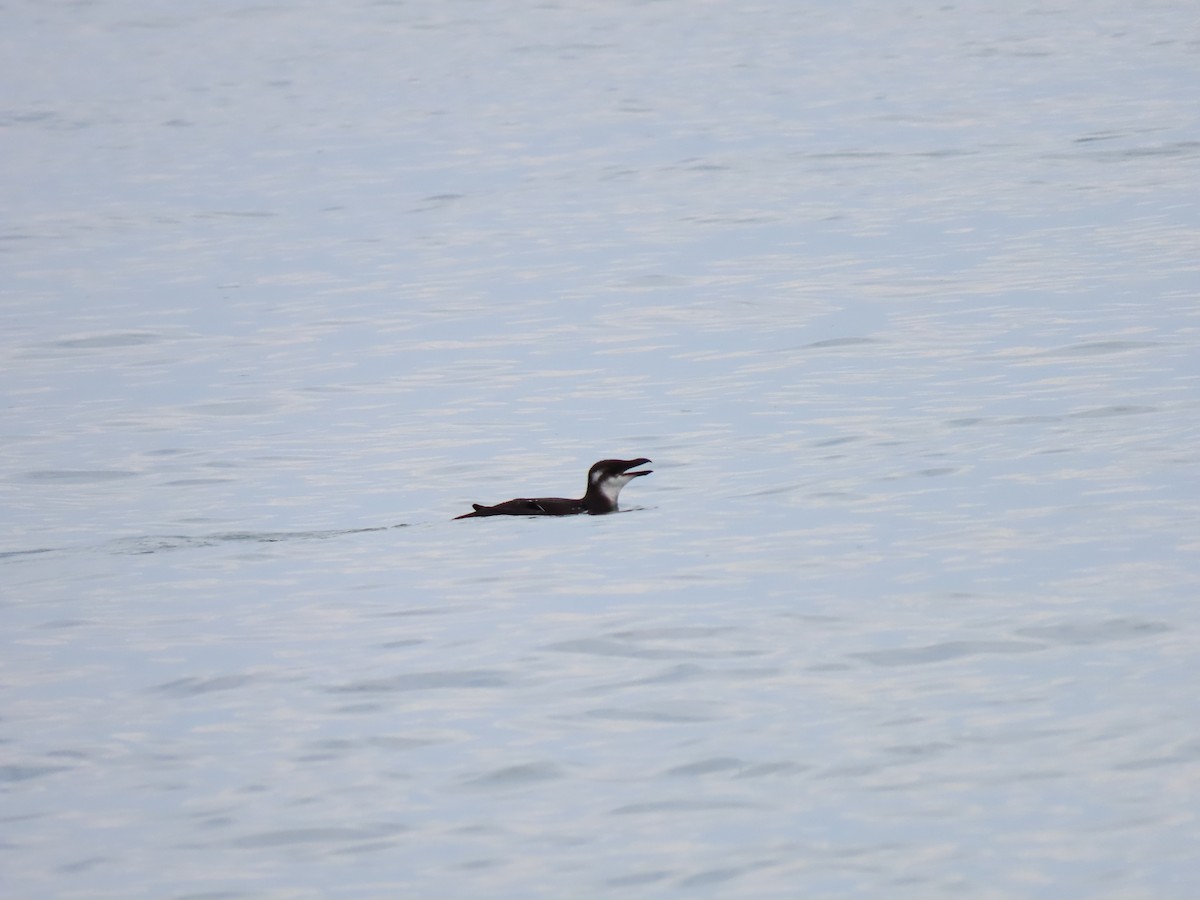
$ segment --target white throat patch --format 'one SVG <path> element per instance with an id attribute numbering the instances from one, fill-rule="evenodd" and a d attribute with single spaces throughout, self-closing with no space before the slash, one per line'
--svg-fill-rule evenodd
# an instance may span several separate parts
<path id="1" fill-rule="evenodd" d="M 628 474 L 619 474 L 606 479 L 598 473 L 593 480 L 603 496 L 616 506 L 619 494 L 623 487 L 636 476 Z"/>

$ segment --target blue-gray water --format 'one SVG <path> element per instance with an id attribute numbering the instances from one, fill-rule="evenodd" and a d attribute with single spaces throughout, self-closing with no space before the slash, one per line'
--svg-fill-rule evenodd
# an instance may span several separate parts
<path id="1" fill-rule="evenodd" d="M 1200 606 L 1200 136 L 1194 3 L 1057 3 L 421 2 L 163 3 L 10 3 L 0 37 L 3 214 L 0 343 L 0 892 L 6 898 L 361 898 L 800 897 L 1191 898 L 1200 893 Z M 477 501 L 578 492 L 594 459 L 646 455 L 656 472 L 628 486 L 621 515 L 560 520 L 449 520 Z"/>

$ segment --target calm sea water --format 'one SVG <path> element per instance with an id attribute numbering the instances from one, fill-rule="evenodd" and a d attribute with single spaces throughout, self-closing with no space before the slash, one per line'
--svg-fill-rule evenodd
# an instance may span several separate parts
<path id="1" fill-rule="evenodd" d="M 933 5 L 644 2 L 212 3 L 191 7 L 117 1 L 11 5 L 0 40 L 4 79 L 0 479 L 0 890 L 6 898 L 1195 897 L 1200 890 L 1200 659 L 1200 208 L 1195 7 L 1187 2 Z M 655 473 L 628 486 L 621 515 L 581 519 L 449 521 L 476 501 L 580 493 L 588 464 L 605 456 L 651 456 Z"/>

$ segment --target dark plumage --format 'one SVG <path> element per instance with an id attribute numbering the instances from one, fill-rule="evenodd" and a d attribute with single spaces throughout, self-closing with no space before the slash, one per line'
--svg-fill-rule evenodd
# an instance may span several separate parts
<path id="1" fill-rule="evenodd" d="M 581 514 L 604 514 L 618 511 L 617 498 L 625 484 L 637 477 L 650 474 L 650 470 L 628 471 L 651 460 L 644 458 L 629 460 L 608 459 L 597 462 L 589 469 L 586 492 L 581 499 L 551 498 L 517 498 L 491 506 L 473 504 L 474 511 L 454 518 L 458 519 L 504 515 L 515 516 L 561 516 Z"/>

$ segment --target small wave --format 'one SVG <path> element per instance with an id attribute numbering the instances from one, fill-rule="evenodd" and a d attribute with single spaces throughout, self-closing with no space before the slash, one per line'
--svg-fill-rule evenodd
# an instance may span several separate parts
<path id="1" fill-rule="evenodd" d="M 32 548 L 34 549 L 4 551 L 0 551 L 0 560 L 21 558 L 26 557 L 43 555 L 55 552 L 61 548 Z"/>
<path id="2" fill-rule="evenodd" d="M 935 663 L 984 654 L 1008 654 L 1033 652 L 1045 649 L 1044 645 L 1030 642 L 1005 640 L 1001 641 L 957 641 L 940 643 L 921 647 L 900 648 L 852 653 L 850 656 L 878 666 L 899 666 Z"/>
<path id="3" fill-rule="evenodd" d="M 161 342 L 165 339 L 159 334 L 143 332 L 129 332 L 127 333 L 111 333 L 72 337 L 46 343 L 42 346 L 50 348 L 68 350 L 87 350 L 142 346 Z"/>
<path id="4" fill-rule="evenodd" d="M 27 481 L 46 483 L 74 484 L 97 483 L 135 477 L 138 473 L 125 470 L 36 470 L 25 473 L 24 478 Z"/>
<path id="5" fill-rule="evenodd" d="M 116 539 L 106 545 L 116 554 L 142 555 L 174 550 L 208 547 L 217 545 L 235 543 L 274 543 L 294 541 L 328 540 L 351 535 L 378 532 L 407 527 L 407 522 L 394 525 L 346 529 L 317 530 L 290 532 L 227 532 L 204 535 L 154 535 Z"/>
<path id="6" fill-rule="evenodd" d="M 1053 643 L 1069 645 L 1086 645 L 1141 638 L 1173 631 L 1172 627 L 1162 622 L 1122 618 L 1096 622 L 1065 623 L 1053 625 L 1034 626 L 1018 629 L 1016 633 L 1026 637 L 1044 640 Z"/>
<path id="7" fill-rule="evenodd" d="M 1048 351 L 1041 355 L 1059 356 L 1064 355 L 1099 355 L 1130 352 L 1134 351 L 1152 349 L 1164 346 L 1161 342 L 1150 341 L 1108 340 L 1079 343 Z"/>
<path id="8" fill-rule="evenodd" d="M 372 694 L 441 689 L 475 689 L 509 687 L 514 681 L 509 673 L 499 670 L 463 670 L 459 671 L 438 671 L 406 673 L 388 678 L 359 681 L 327 688 L 328 692 L 342 694 Z"/>

